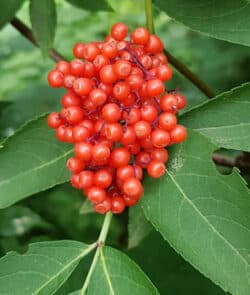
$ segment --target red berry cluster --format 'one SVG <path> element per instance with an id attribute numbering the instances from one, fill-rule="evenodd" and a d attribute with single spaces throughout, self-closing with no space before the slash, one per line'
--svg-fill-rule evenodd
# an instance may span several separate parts
<path id="1" fill-rule="evenodd" d="M 186 106 L 186 97 L 175 91 L 166 91 L 164 83 L 172 77 L 172 71 L 163 52 L 163 44 L 159 37 L 150 33 L 147 29 L 142 27 L 135 29 L 127 41 L 128 27 L 120 22 L 112 26 L 110 35 L 105 38 L 104 42 L 76 43 L 73 48 L 75 59 L 70 62 L 59 61 L 56 66 L 48 75 L 48 82 L 51 87 L 64 87 L 68 91 L 62 98 L 62 104 L 63 108 L 60 113 L 54 112 L 48 116 L 48 125 L 56 130 L 56 136 L 61 141 L 75 144 L 74 148 L 75 156 L 67 160 L 67 167 L 72 172 L 71 181 L 72 186 L 79 189 L 83 189 L 84 193 L 93 204 L 96 211 L 100 213 L 111 211 L 115 213 L 122 213 L 126 207 L 135 205 L 143 194 L 144 190 L 142 185 L 143 169 L 153 178 L 159 178 L 166 172 L 165 164 L 168 159 L 168 153 L 165 148 L 174 143 L 179 143 L 186 139 L 187 133 L 185 127 L 177 124 L 176 112 Z"/>

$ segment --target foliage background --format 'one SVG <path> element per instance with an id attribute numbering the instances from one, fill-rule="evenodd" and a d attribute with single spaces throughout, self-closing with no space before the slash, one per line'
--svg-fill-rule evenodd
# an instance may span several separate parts
<path id="1" fill-rule="evenodd" d="M 72 190 L 68 184 L 64 184 L 27 199 L 10 208 L 0 210 L 0 253 L 2 257 L 8 250 L 26 251 L 28 243 L 41 240 L 72 239 L 87 242 L 95 241 L 101 226 L 103 217 L 91 213 L 90 209 L 86 204 L 82 205 L 83 197 L 77 192 Z M 36 48 L 20 35 L 11 25 L 7 25 L 0 33 L 0 139 L 9 136 L 26 121 L 46 112 L 60 108 L 60 98 L 62 91 L 52 89 L 47 86 L 47 73 L 53 66 L 53 62 L 42 56 L 40 50 Z M 250 55 L 249 48 L 215 39 L 190 31 L 183 26 L 173 21 L 157 9 L 155 15 L 155 27 L 156 31 L 164 41 L 166 48 L 196 73 L 217 93 L 223 92 L 250 80 Z M 165 290 L 169 290 L 169 294 L 188 294 L 203 294 L 208 295 L 225 294 L 222 290 L 200 274 L 172 250 L 154 230 L 149 226 L 150 236 L 141 244 L 135 248 L 127 251 L 150 277 L 159 290 L 163 295 Z M 71 48 L 75 42 L 82 41 L 101 40 L 107 33 L 112 24 L 118 21 L 128 23 L 130 30 L 145 23 L 144 8 L 144 2 L 140 0 L 110 1 L 115 12 L 99 12 L 95 13 L 81 10 L 61 0 L 57 0 L 58 25 L 54 47 L 68 58 L 72 57 Z M 204 95 L 182 76 L 176 72 L 169 86 L 171 88 L 177 87 L 188 97 L 188 108 L 205 100 Z M 125 249 L 128 234 L 126 230 L 127 214 L 115 218 L 112 224 L 109 240 L 109 244 Z M 90 257 L 79 265 L 71 278 L 56 294 L 64 295 L 80 287 L 91 258 Z M 26 1 L 17 15 L 29 25 L 28 5 Z M 156 246 L 160 249 L 152 251 Z M 161 269 L 161 265 L 168 266 Z"/>

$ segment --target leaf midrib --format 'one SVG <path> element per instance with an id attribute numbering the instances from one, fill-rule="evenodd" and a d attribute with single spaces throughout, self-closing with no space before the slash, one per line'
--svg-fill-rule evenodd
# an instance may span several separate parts
<path id="1" fill-rule="evenodd" d="M 62 268 L 60 272 L 58 272 L 42 285 L 38 288 L 40 289 L 35 290 L 31 295 L 35 295 L 39 294 L 39 292 L 45 288 L 57 277 L 61 274 L 68 268 L 73 264 L 85 256 L 93 250 L 96 246 L 97 245 L 94 244 L 90 245 L 75 258 L 72 260 Z"/>
<path id="2" fill-rule="evenodd" d="M 65 157 L 71 153 L 72 153 L 73 149 L 71 149 L 68 151 L 48 162 L 46 162 L 39 166 L 37 166 L 31 169 L 27 170 L 26 171 L 13 176 L 13 177 L 5 179 L 4 180 L 0 182 L 0 187 L 5 184 L 11 182 L 13 179 L 18 178 L 21 176 L 25 176 L 27 174 L 37 171 L 53 164 Z"/>
<path id="3" fill-rule="evenodd" d="M 168 171 L 167 172 L 167 173 L 170 177 L 172 181 L 177 188 L 181 193 L 184 199 L 185 200 L 186 200 L 197 213 L 207 224 L 217 236 L 227 244 L 240 258 L 247 267 L 248 267 L 248 263 L 245 259 L 231 243 L 219 232 L 217 230 L 195 205 L 188 197 L 180 186 L 176 181 L 173 175 Z"/>
<path id="4" fill-rule="evenodd" d="M 112 284 L 111 279 L 108 272 L 106 263 L 105 258 L 103 254 L 103 251 L 101 247 L 100 252 L 100 256 L 104 272 L 105 277 L 107 281 L 110 291 L 111 292 L 110 295 L 115 295 L 115 294 Z"/>

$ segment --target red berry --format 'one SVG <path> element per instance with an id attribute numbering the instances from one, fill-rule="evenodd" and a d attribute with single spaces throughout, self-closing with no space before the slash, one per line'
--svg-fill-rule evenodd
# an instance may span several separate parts
<path id="1" fill-rule="evenodd" d="M 94 176 L 94 184 L 98 187 L 103 188 L 107 188 L 111 185 L 113 178 L 111 172 L 110 172 L 106 169 L 101 169 L 95 173 Z"/>
<path id="2" fill-rule="evenodd" d="M 93 104 L 93 105 L 97 107 L 97 106 L 101 106 L 102 105 L 106 102 L 107 98 L 107 95 L 104 90 L 96 88 L 97 89 L 93 89 L 89 94 L 89 98 Z"/>
<path id="3" fill-rule="evenodd" d="M 68 62 L 64 61 L 59 61 L 56 66 L 56 70 L 64 74 L 65 75 L 69 74 L 70 72 L 70 64 Z"/>
<path id="4" fill-rule="evenodd" d="M 156 129 L 152 132 L 151 137 L 153 146 L 159 148 L 165 147 L 170 144 L 170 136 L 168 132 L 164 130 L 160 129 Z"/>
<path id="5" fill-rule="evenodd" d="M 163 129 L 169 131 L 173 129 L 176 125 L 177 124 L 177 120 L 176 116 L 172 113 L 164 112 L 159 117 L 159 126 Z"/>
<path id="6" fill-rule="evenodd" d="M 106 199 L 107 195 L 104 189 L 94 186 L 90 188 L 89 188 L 87 192 L 87 196 L 90 201 L 95 204 L 101 203 L 102 202 Z"/>
<path id="7" fill-rule="evenodd" d="M 61 116 L 70 124 L 76 124 L 83 120 L 84 115 L 84 111 L 81 107 L 77 106 L 69 106 L 71 107 L 63 108 L 61 112 Z"/>
<path id="8" fill-rule="evenodd" d="M 158 116 L 158 112 L 156 108 L 152 105 L 144 105 L 141 109 L 141 118 L 144 120 L 150 122 L 154 122 L 152 121 L 156 120 L 157 116 Z"/>
<path id="9" fill-rule="evenodd" d="M 141 27 L 137 28 L 136 28 L 131 35 L 131 38 L 135 44 L 140 45 L 145 45 L 148 41 L 150 36 L 150 32 L 145 28 Z"/>
<path id="10" fill-rule="evenodd" d="M 80 96 L 84 96 L 88 95 L 91 91 L 93 87 L 93 81 L 91 79 L 87 78 L 80 78 L 76 80 L 75 79 L 73 86 L 75 92 Z"/>
<path id="11" fill-rule="evenodd" d="M 128 84 L 129 83 L 124 82 L 120 81 L 122 82 L 118 82 L 114 85 L 113 90 L 113 96 L 117 99 L 121 101 L 126 100 L 126 99 L 130 93 L 130 88 Z"/>
<path id="12" fill-rule="evenodd" d="M 80 172 L 79 177 L 79 184 L 81 188 L 86 189 L 87 189 L 93 186 L 94 182 L 94 173 L 91 171 L 89 171 L 85 170 L 85 171 Z"/>
<path id="13" fill-rule="evenodd" d="M 97 213 L 104 214 L 110 211 L 111 207 L 111 199 L 108 197 L 106 197 L 103 201 L 97 204 L 94 204 L 94 208 Z"/>
<path id="14" fill-rule="evenodd" d="M 80 158 L 85 161 L 89 161 L 92 157 L 92 151 L 93 147 L 90 143 L 84 142 L 79 142 L 81 143 L 76 143 L 75 146 L 74 151 L 76 156 Z"/>
<path id="15" fill-rule="evenodd" d="M 89 129 L 81 125 L 76 125 L 78 126 L 73 127 L 73 138 L 75 142 L 81 142 L 86 140 L 90 135 Z"/>
<path id="16" fill-rule="evenodd" d="M 83 54 L 84 50 L 85 44 L 81 42 L 79 42 L 75 44 L 73 48 L 73 53 L 76 58 L 82 59 L 84 56 L 84 52 Z"/>
<path id="17" fill-rule="evenodd" d="M 171 112 L 175 113 L 177 110 L 178 106 L 178 102 L 177 98 L 173 95 L 169 93 L 166 93 L 160 100 L 160 106 L 163 111 L 167 112 Z"/>
<path id="18" fill-rule="evenodd" d="M 47 118 L 47 122 L 49 127 L 52 128 L 56 129 L 57 128 L 63 123 L 63 119 L 61 118 L 60 114 L 56 112 L 53 112 L 49 114 Z"/>
<path id="19" fill-rule="evenodd" d="M 171 70 L 170 66 L 166 65 L 162 65 L 156 68 L 156 74 L 159 79 L 163 81 L 167 81 L 171 79 L 172 77 L 172 68 Z"/>
<path id="20" fill-rule="evenodd" d="M 156 160 L 154 160 L 148 165 L 147 170 L 147 171 L 149 175 L 150 176 L 154 178 L 159 178 L 164 175 L 166 170 L 165 165 L 163 162 Z"/>
<path id="21" fill-rule="evenodd" d="M 164 148 L 155 148 L 151 151 L 150 155 L 152 159 L 152 160 L 156 160 L 160 161 L 164 163 L 167 162 L 168 158 L 168 153 L 166 149 Z"/>
<path id="22" fill-rule="evenodd" d="M 185 107 L 187 103 L 185 96 L 184 96 L 181 94 L 178 93 L 174 94 L 174 95 L 177 100 L 177 105 L 178 109 L 182 109 L 185 108 Z"/>
<path id="23" fill-rule="evenodd" d="M 117 168 L 128 165 L 130 158 L 130 154 L 126 148 L 122 147 L 118 148 L 117 148 L 112 151 L 110 157 L 110 165 L 113 167 Z"/>
<path id="24" fill-rule="evenodd" d="M 104 106 L 101 111 L 102 117 L 106 122 L 112 123 L 116 122 L 120 119 L 121 115 L 121 113 L 120 109 L 118 105 L 114 103 L 109 103 L 105 105 Z"/>
<path id="25" fill-rule="evenodd" d="M 114 70 L 114 69 L 113 65 L 104 65 L 100 70 L 99 75 L 102 82 L 106 84 L 110 84 L 116 82 L 116 81 L 118 78 Z"/>
<path id="26" fill-rule="evenodd" d="M 70 73 L 75 76 L 83 76 L 85 68 L 85 63 L 80 60 L 75 59 L 70 62 Z"/>
<path id="27" fill-rule="evenodd" d="M 176 125 L 176 127 L 170 131 L 171 142 L 172 141 L 174 143 L 179 143 L 183 141 L 187 138 L 187 131 L 185 127 L 181 125 Z"/>
<path id="28" fill-rule="evenodd" d="M 130 73 L 132 68 L 132 66 L 130 62 L 125 60 L 119 60 L 115 62 L 113 66 L 114 71 L 118 78 L 122 79 L 127 77 Z"/>
<path id="29" fill-rule="evenodd" d="M 165 89 L 164 83 L 159 79 L 151 79 L 153 80 L 148 80 L 146 83 L 146 89 L 148 96 L 153 97 L 157 96 L 163 93 Z"/>
<path id="30" fill-rule="evenodd" d="M 120 143 L 124 145 L 129 145 L 135 143 L 136 139 L 136 134 L 134 128 L 131 126 L 127 126 L 120 139 Z"/>
<path id="31" fill-rule="evenodd" d="M 93 160 L 98 161 L 105 161 L 109 158 L 110 154 L 110 148 L 108 146 L 101 143 L 100 143 L 93 146 L 92 151 Z"/>
<path id="32" fill-rule="evenodd" d="M 90 44 L 86 44 L 83 48 L 83 55 L 84 59 L 85 59 L 89 61 L 93 61 L 98 54 L 100 54 L 100 51 L 98 47 L 93 43 L 88 43 Z"/>
<path id="33" fill-rule="evenodd" d="M 144 189 L 143 191 L 143 187 L 141 183 L 137 178 L 133 177 L 132 177 L 128 179 L 123 183 L 123 184 L 122 188 L 124 193 L 128 196 L 132 198 L 139 198 L 143 195 Z"/>
<path id="34" fill-rule="evenodd" d="M 63 86 L 64 81 L 64 77 L 63 73 L 57 70 L 53 70 L 49 72 L 48 77 L 48 82 L 51 87 L 55 88 L 59 88 Z"/>
<path id="35" fill-rule="evenodd" d="M 118 123 L 107 123 L 104 128 L 105 130 L 105 135 L 107 139 L 113 142 L 118 141 L 120 140 L 123 134 L 122 126 Z"/>
<path id="36" fill-rule="evenodd" d="M 146 121 L 139 121 L 134 124 L 134 130 L 137 138 L 139 139 L 143 139 L 147 138 L 150 134 L 151 132 L 151 128 L 150 124 Z"/>
<path id="37" fill-rule="evenodd" d="M 73 187 L 79 189 L 81 188 L 79 181 L 79 174 L 73 174 L 70 178 L 70 182 Z"/>
<path id="38" fill-rule="evenodd" d="M 111 200 L 111 209 L 112 213 L 116 214 L 120 214 L 121 213 L 125 210 L 126 206 L 124 199 L 121 197 L 112 197 Z"/>
<path id="39" fill-rule="evenodd" d="M 156 54 L 162 52 L 163 48 L 163 44 L 159 37 L 155 35 L 150 35 L 150 36 L 148 40 L 148 41 L 145 46 L 145 50 L 147 53 Z"/>
<path id="40" fill-rule="evenodd" d="M 83 160 L 76 157 L 72 157 L 68 159 L 67 164 L 67 168 L 73 173 L 78 173 L 82 171 L 85 167 L 85 164 Z"/>
<path id="41" fill-rule="evenodd" d="M 111 29 L 111 35 L 115 40 L 120 41 L 124 39 L 127 35 L 128 31 L 128 29 L 126 25 L 122 23 L 117 23 L 113 25 Z"/>
<path id="42" fill-rule="evenodd" d="M 62 98 L 61 102 L 64 108 L 70 107 L 73 106 L 81 106 L 81 98 L 75 94 L 71 91 L 69 92 L 67 92 Z"/>

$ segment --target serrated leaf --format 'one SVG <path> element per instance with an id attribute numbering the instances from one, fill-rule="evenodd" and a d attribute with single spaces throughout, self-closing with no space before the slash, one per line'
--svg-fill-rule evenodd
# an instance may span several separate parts
<path id="1" fill-rule="evenodd" d="M 99 259 L 91 278 L 89 285 L 88 291 L 88 295 L 112 295 L 116 294 L 123 295 L 131 294 L 136 295 L 150 295 L 159 294 L 153 284 L 137 265 L 127 256 L 121 252 L 110 247 L 104 247 L 100 249 L 100 254 Z"/>
<path id="2" fill-rule="evenodd" d="M 30 209 L 20 205 L 16 205 L 6 209 L 0 210 L 0 236 L 8 237 L 11 236 L 21 236 L 27 233 L 34 228 L 38 228 L 47 230 L 51 228 L 51 225 L 43 220 L 41 217 Z"/>
<path id="3" fill-rule="evenodd" d="M 37 41 L 42 50 L 43 54 L 47 55 L 50 48 L 52 48 L 55 35 L 57 19 L 56 21 L 56 6 L 54 0 L 42 0 L 44 1 L 36 0 L 31 0 L 30 5 L 30 17 L 32 25 L 32 30 Z"/>
<path id="4" fill-rule="evenodd" d="M 46 122 L 46 117 L 43 116 L 35 120 L 31 121 L 24 126 L 12 136 L 2 143 L 3 147 L 0 151 L 0 208 L 5 208 L 24 198 L 53 186 L 59 183 L 65 182 L 69 177 L 69 173 L 65 167 L 66 161 L 70 156 L 72 152 L 72 146 L 57 141 L 54 134 L 55 131 L 48 128 Z"/>
<path id="5" fill-rule="evenodd" d="M 4 0 L 0 1 L 0 12 L 1 10 L 0 19 L 0 29 L 15 16 L 16 13 L 19 9 L 24 1 L 25 0 L 11 0 L 5 1 L 7 0 Z"/>
<path id="6" fill-rule="evenodd" d="M 186 113 L 180 118 L 180 122 L 186 126 L 196 130 L 204 135 L 221 147 L 232 149 L 247 151 L 250 151 L 250 83 L 246 83 L 227 92 L 223 93 L 201 105 L 198 106 Z"/>
<path id="7" fill-rule="evenodd" d="M 196 270 L 176 253 L 162 237 L 161 235 L 154 230 L 152 230 L 150 234 L 142 241 L 139 246 L 133 249 L 129 250 L 127 254 L 135 261 L 150 278 L 158 290 L 160 294 L 166 294 L 166 290 L 168 290 L 167 294 L 182 295 L 225 295 L 225 292 Z"/>
<path id="8" fill-rule="evenodd" d="M 107 0 L 98 0 L 94 1 L 86 0 L 66 0 L 66 1 L 75 6 L 82 9 L 91 11 L 95 12 L 96 11 L 113 11 L 112 7 L 111 6 Z"/>
<path id="9" fill-rule="evenodd" d="M 250 288 L 250 274 L 249 270 L 250 254 L 250 195 L 245 183 L 236 170 L 229 176 L 219 174 L 211 160 L 212 153 L 217 147 L 209 142 L 202 134 L 189 130 L 189 136 L 186 142 L 171 149 L 167 175 L 157 180 L 148 178 L 144 181 L 145 195 L 142 199 L 142 206 L 147 217 L 161 234 L 171 245 L 179 253 L 196 268 L 206 276 L 224 289 L 236 295 L 248 295 Z"/>
<path id="10" fill-rule="evenodd" d="M 250 13 L 250 2 L 247 0 L 234 1 L 236 0 L 216 1 L 205 0 L 201 1 L 195 0 L 188 1 L 184 0 L 172 0 L 168 1 L 160 0 L 155 0 L 155 5 L 160 9 L 166 12 L 170 17 L 194 30 L 215 38 L 223 40 L 248 46 L 250 46 L 250 21 L 249 17 Z"/>
<path id="11" fill-rule="evenodd" d="M 129 213 L 128 234 L 128 249 L 133 248 L 139 245 L 146 236 L 148 236 L 152 229 L 152 226 L 148 220 L 147 220 L 141 207 L 139 206 L 140 205 L 129 208 Z"/>
<path id="12" fill-rule="evenodd" d="M 88 245 L 74 241 L 57 241 L 53 242 L 42 242 L 31 244 L 27 253 L 21 255 L 14 252 L 9 252 L 7 255 L 0 259 L 0 294 L 22 295 L 33 294 L 53 294 L 63 283 L 67 279 L 78 264 L 81 259 L 92 251 L 95 246 L 93 245 Z"/>

